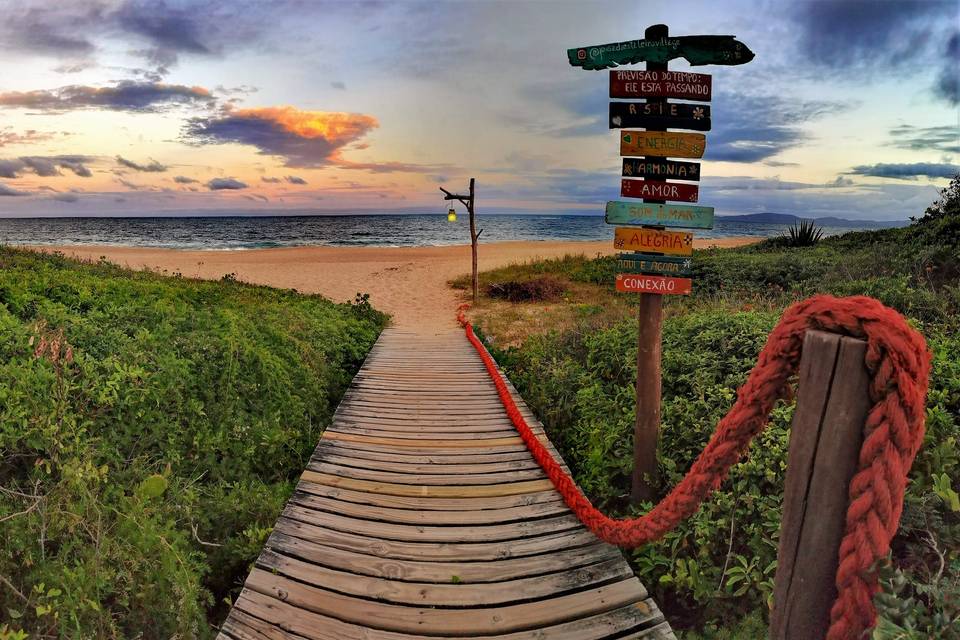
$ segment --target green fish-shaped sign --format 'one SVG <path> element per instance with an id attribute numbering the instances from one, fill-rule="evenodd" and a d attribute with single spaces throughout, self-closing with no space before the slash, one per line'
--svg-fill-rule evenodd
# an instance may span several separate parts
<path id="1" fill-rule="evenodd" d="M 642 62 L 666 63 L 677 58 L 684 58 L 693 66 L 712 64 L 733 65 L 743 64 L 751 61 L 755 55 L 748 47 L 733 36 L 721 35 L 666 37 L 654 39 L 643 39 L 593 46 L 568 49 L 568 57 L 570 64 L 588 70 L 597 70 Z"/>

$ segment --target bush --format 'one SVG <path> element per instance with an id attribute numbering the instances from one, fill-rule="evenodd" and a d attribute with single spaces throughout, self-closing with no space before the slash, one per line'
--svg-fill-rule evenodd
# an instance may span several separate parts
<path id="1" fill-rule="evenodd" d="M 332 303 L 320 297 L 225 281 L 204 282 L 122 270 L 107 263 L 81 264 L 63 258 L 0 248 L 0 437 L 0 574 L 9 585 L 0 586 L 0 618 L 39 637 L 124 638 L 208 637 L 240 585 L 341 396 L 384 323 L 383 315 Z"/>
<path id="2" fill-rule="evenodd" d="M 564 283 L 555 276 L 540 276 L 528 280 L 516 281 L 495 282 L 488 285 L 486 291 L 487 295 L 493 298 L 505 299 L 511 302 L 523 302 L 554 301 L 560 298 L 565 289 Z"/>

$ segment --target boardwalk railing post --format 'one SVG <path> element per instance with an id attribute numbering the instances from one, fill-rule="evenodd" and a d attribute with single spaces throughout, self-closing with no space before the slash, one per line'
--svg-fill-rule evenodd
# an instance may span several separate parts
<path id="1" fill-rule="evenodd" d="M 799 375 L 797 405 L 791 428 L 773 608 L 769 635 L 772 640 L 823 640 L 829 626 L 831 607 L 837 595 L 835 584 L 839 546 L 844 533 L 849 483 L 856 471 L 869 402 L 868 390 L 869 380 L 864 364 L 866 342 L 820 331 L 809 331 L 805 337 Z"/>

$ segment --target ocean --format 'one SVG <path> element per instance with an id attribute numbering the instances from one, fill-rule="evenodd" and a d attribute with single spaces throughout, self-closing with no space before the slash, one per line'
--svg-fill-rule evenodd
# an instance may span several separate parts
<path id="1" fill-rule="evenodd" d="M 467 244 L 470 240 L 467 214 L 459 214 L 456 222 L 447 222 L 445 215 L 425 214 L 365 214 L 359 215 L 159 217 L 0 218 L 0 244 L 63 245 L 107 245 L 226 250 L 318 245 L 392 247 Z M 483 230 L 480 242 L 571 240 L 610 240 L 613 235 L 611 226 L 600 215 L 516 215 L 477 215 L 477 228 Z M 693 232 L 697 238 L 716 238 L 746 236 L 769 237 L 785 233 L 788 225 L 735 222 L 727 222 L 718 216 L 714 230 Z M 826 227 L 825 235 L 843 233 L 852 229 Z"/>

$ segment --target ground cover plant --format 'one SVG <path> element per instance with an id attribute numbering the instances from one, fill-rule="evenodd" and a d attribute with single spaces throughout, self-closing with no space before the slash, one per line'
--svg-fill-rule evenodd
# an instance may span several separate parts
<path id="1" fill-rule="evenodd" d="M 83 264 L 60 257 L 0 247 L 0 540 L 0 638 L 211 638 L 272 526 L 347 385 L 386 321 L 359 295 L 356 304 L 336 304 L 317 296 L 243 284 L 228 276 L 221 282 L 205 282 L 121 269 L 108 263 Z"/>
<path id="2" fill-rule="evenodd" d="M 792 302 L 820 292 L 838 295 L 868 294 L 903 313 L 926 337 L 934 357 L 928 405 L 926 441 L 913 467 L 902 520 L 889 561 L 881 569 L 883 592 L 876 599 L 881 614 L 875 639 L 960 638 L 960 286 L 960 177 L 926 213 L 904 228 L 827 237 L 808 247 L 790 247 L 776 239 L 740 249 L 695 252 L 694 295 L 666 300 L 663 343 L 663 390 L 658 493 L 663 497 L 683 476 L 730 405 L 783 309 Z M 612 286 L 615 267 L 613 258 L 570 258 L 514 266 L 481 275 L 481 282 L 530 279 L 549 275 L 567 282 L 565 302 L 542 306 L 484 300 L 471 312 L 481 334 L 563 454 L 580 485 L 605 512 L 622 517 L 639 515 L 652 505 L 633 508 L 627 502 L 632 461 L 636 336 L 635 298 L 616 294 Z M 631 562 L 683 638 L 752 639 L 765 636 L 772 597 L 792 403 L 783 403 L 775 409 L 770 425 L 701 511 L 662 540 L 628 553 Z M 542 319 L 526 337 L 520 325 L 533 316 Z"/>

